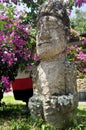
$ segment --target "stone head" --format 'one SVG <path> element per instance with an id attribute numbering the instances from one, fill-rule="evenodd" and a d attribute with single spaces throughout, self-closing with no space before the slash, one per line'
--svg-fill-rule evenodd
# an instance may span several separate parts
<path id="1" fill-rule="evenodd" d="M 66 10 L 63 5 L 59 1 L 55 1 L 51 0 L 52 1 L 46 1 L 40 8 L 38 15 L 37 30 L 37 41 L 36 45 L 37 49 L 37 53 L 41 59 L 48 59 L 53 58 L 57 55 L 61 53 L 66 50 L 67 36 L 68 38 L 69 32 L 69 25 L 70 27 L 69 21 L 68 14 L 67 16 Z"/>

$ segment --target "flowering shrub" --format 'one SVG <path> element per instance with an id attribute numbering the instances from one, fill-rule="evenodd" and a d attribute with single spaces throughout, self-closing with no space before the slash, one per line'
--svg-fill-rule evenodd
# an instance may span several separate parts
<path id="1" fill-rule="evenodd" d="M 68 59 L 72 62 L 75 62 L 76 64 L 77 56 L 81 50 L 81 48 L 76 45 L 73 45 L 67 48 Z"/>
<path id="2" fill-rule="evenodd" d="M 86 53 L 82 52 L 81 50 L 78 55 L 77 53 L 77 62 L 76 62 L 78 65 L 79 70 L 84 73 L 86 73 Z"/>
<path id="3" fill-rule="evenodd" d="M 33 35 L 32 34 L 32 29 L 31 25 L 26 25 L 22 24 L 22 21 L 23 15 L 20 17 L 15 17 L 15 13 L 13 8 L 8 7 L 7 9 L 7 6 L 5 12 L 2 11 L 1 15 L 0 13 L 0 78 L 1 84 L 5 86 L 7 90 L 8 88 L 9 90 L 9 84 L 11 80 L 14 80 L 16 75 L 17 75 L 18 69 L 31 71 L 32 68 L 34 64 L 37 64 L 38 60 L 39 60 L 36 54 L 35 49 L 35 39 Z M 13 14 L 9 14 L 9 12 L 12 13 Z M 10 11 L 11 8 L 11 12 Z"/>
<path id="4" fill-rule="evenodd" d="M 77 45 L 73 45 L 67 48 L 67 52 L 68 56 L 67 54 L 69 60 L 72 62 L 74 62 L 77 66 L 78 71 L 84 74 L 85 72 L 86 74 L 86 52 L 85 54 L 82 50 L 82 47 L 80 47 Z"/>
<path id="5" fill-rule="evenodd" d="M 70 41 L 72 45 L 72 43 L 75 42 L 77 42 L 76 45 L 73 45 L 69 46 L 67 49 L 68 59 L 72 62 L 74 62 L 77 66 L 77 70 L 78 68 L 79 72 L 84 73 L 82 74 L 86 73 L 86 52 L 84 51 L 83 51 L 86 47 L 86 38 L 79 35 L 81 34 L 79 33 L 73 29 L 71 29 Z M 80 45 L 79 43 L 80 41 Z"/>

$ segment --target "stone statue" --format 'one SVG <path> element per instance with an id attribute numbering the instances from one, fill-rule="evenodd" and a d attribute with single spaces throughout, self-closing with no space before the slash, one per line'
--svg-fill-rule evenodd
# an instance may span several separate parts
<path id="1" fill-rule="evenodd" d="M 65 9 L 63 5 L 59 1 L 47 0 L 40 8 L 38 16 L 37 31 L 37 40 L 36 45 L 37 53 L 40 59 L 40 63 L 37 69 L 38 73 L 38 75 L 36 83 L 36 87 L 37 93 L 33 95 L 34 96 L 30 99 L 29 106 L 31 111 L 31 115 L 35 118 L 40 117 L 42 118 L 49 123 L 57 128 L 64 128 L 66 123 L 73 117 L 73 113 L 77 106 L 77 101 L 78 103 L 77 96 L 76 73 L 76 68 L 73 64 L 68 61 L 67 60 L 66 52 L 67 48 L 67 44 L 69 36 L 70 30 L 70 23 Z"/>

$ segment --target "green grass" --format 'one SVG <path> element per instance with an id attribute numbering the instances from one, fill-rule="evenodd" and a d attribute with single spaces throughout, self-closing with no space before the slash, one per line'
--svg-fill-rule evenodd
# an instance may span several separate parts
<path id="1" fill-rule="evenodd" d="M 22 101 L 18 101 L 13 98 L 13 96 L 5 96 L 2 101 L 3 102 L 4 102 L 6 103 L 1 106 L 3 107 L 0 107 L 0 130 L 55 130 L 55 129 L 51 127 L 47 124 L 45 124 L 45 122 L 41 119 L 37 120 L 39 119 L 31 119 L 29 109 L 26 113 L 22 113 L 22 107 L 26 106 L 25 105 Z M 77 109 L 77 122 L 74 124 L 71 123 L 71 125 L 69 129 L 66 130 L 86 130 L 86 107 L 84 104 L 83 106 L 79 106 Z"/>

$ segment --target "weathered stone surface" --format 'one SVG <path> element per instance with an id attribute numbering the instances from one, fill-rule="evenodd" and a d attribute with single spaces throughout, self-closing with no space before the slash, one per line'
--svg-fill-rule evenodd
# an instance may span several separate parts
<path id="1" fill-rule="evenodd" d="M 43 107 L 43 99 L 44 99 L 42 95 L 38 94 L 33 94 L 35 95 L 31 98 L 30 98 L 29 102 L 29 106 L 28 106 L 31 111 L 31 116 L 34 118 L 44 118 Z"/>
<path id="2" fill-rule="evenodd" d="M 46 99 L 43 101 L 44 113 L 45 120 L 49 123 L 57 128 L 65 128 L 70 121 L 74 120 L 75 116 L 74 111 L 75 110 L 77 105 L 74 103 L 78 103 L 75 101 L 73 100 L 75 100 L 75 96 L 78 96 L 76 95 L 68 94 L 70 95 L 55 96 L 51 96 L 49 99 L 48 97 L 46 101 Z"/>
<path id="3" fill-rule="evenodd" d="M 66 88 L 65 86 L 66 90 L 66 94 L 71 93 L 72 94 L 76 94 L 77 92 L 77 69 L 75 65 L 75 64 L 72 63 L 68 61 L 66 61 L 65 64 L 66 68 L 64 74 L 65 72 L 65 84 Z"/>
<path id="4" fill-rule="evenodd" d="M 65 8 L 57 1 L 54 1 L 54 2 L 51 0 L 52 1 L 47 1 L 41 6 L 38 16 L 38 23 L 37 30 L 38 28 L 37 41 L 37 52 L 39 56 L 42 60 L 45 59 L 49 60 L 50 59 L 63 52 L 65 53 L 66 47 L 67 45 L 66 44 L 68 39 L 69 31 L 69 19 L 66 12 Z"/>
<path id="5" fill-rule="evenodd" d="M 39 93 L 45 96 L 49 96 L 53 94 L 57 93 L 61 95 L 61 94 L 65 94 L 65 86 L 64 88 L 65 84 L 65 75 L 64 70 L 65 72 L 65 66 L 63 60 L 64 62 L 65 58 L 64 56 L 59 56 L 56 60 L 52 61 L 54 60 L 49 60 L 48 62 L 46 61 L 42 61 L 38 67 L 38 75 L 37 86 Z"/>
<path id="6" fill-rule="evenodd" d="M 45 16 L 43 17 L 42 17 L 39 24 L 41 24 L 37 27 L 39 28 L 37 29 L 41 31 L 38 31 L 37 40 L 37 52 L 40 58 L 49 60 L 50 59 L 54 57 L 62 52 L 65 52 L 66 48 L 66 43 L 65 45 L 66 41 L 64 33 L 65 35 L 65 31 L 63 30 L 62 32 L 63 25 L 61 21 L 62 20 L 59 20 L 52 16 Z M 58 31 L 59 33 L 56 32 Z"/>
<path id="7" fill-rule="evenodd" d="M 78 102 L 76 78 L 76 67 L 71 63 L 67 61 L 66 52 L 68 37 L 70 25 L 69 24 L 69 19 L 68 17 L 65 9 L 59 1 L 47 0 L 41 7 L 39 11 L 38 17 L 37 36 L 36 49 L 37 47 L 37 55 L 38 53 L 40 59 L 40 63 L 37 69 L 38 74 L 36 82 L 36 87 L 34 91 L 37 92 L 30 100 L 29 105 L 31 112 L 32 117 L 35 118 L 40 117 L 52 125 L 57 128 L 65 128 L 66 124 L 68 124 L 69 121 L 73 119 L 75 109 L 76 109 Z"/>

